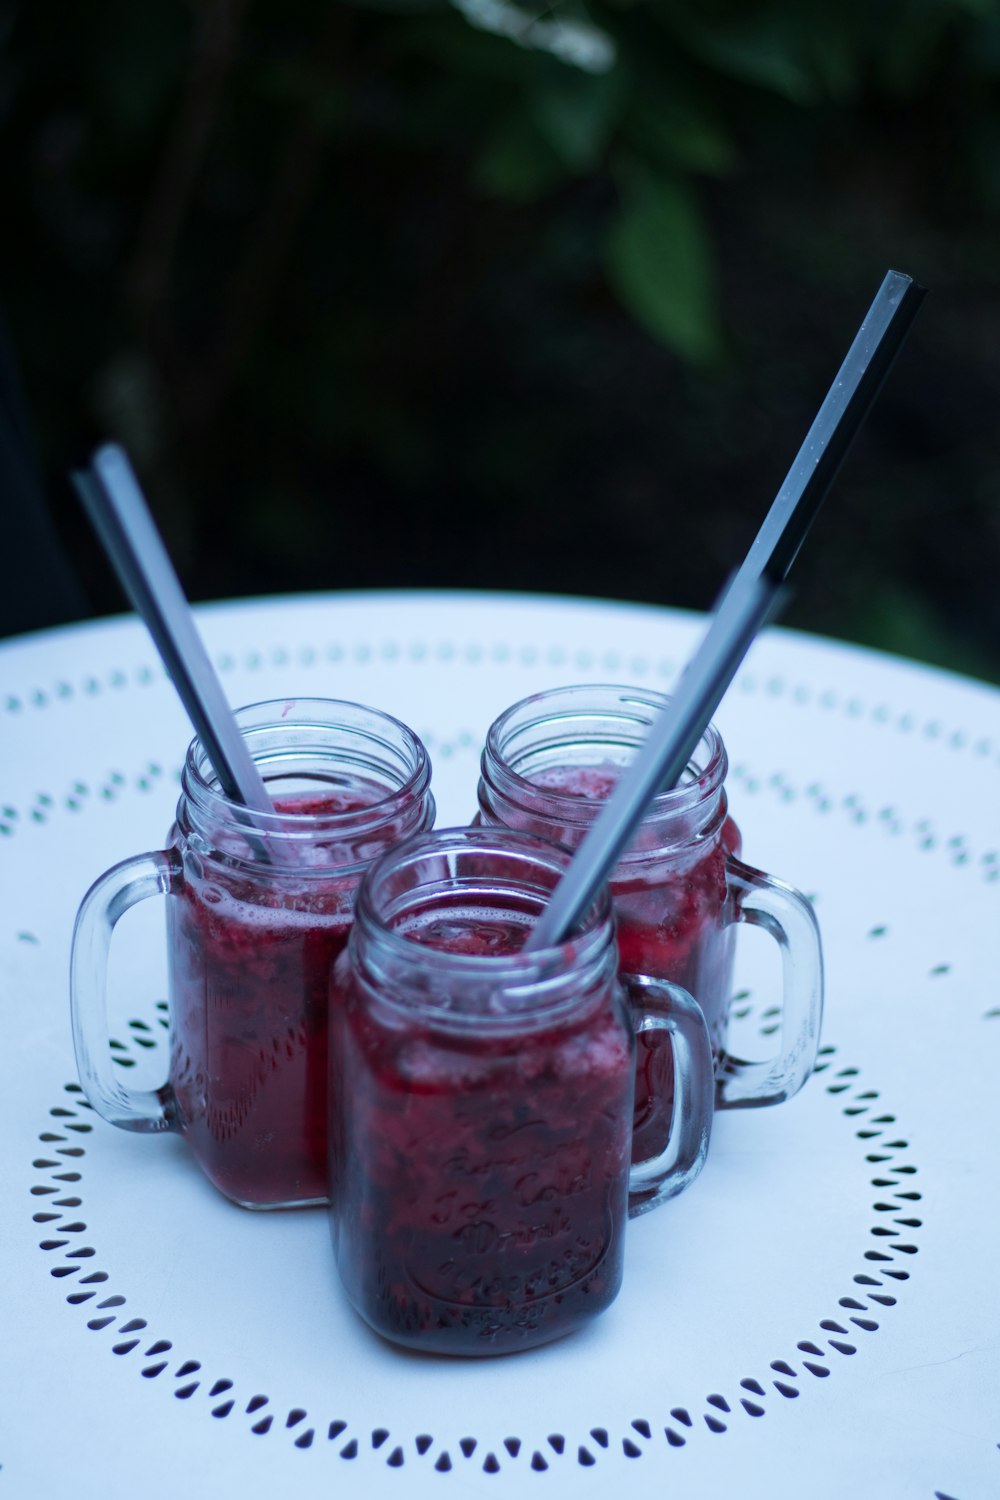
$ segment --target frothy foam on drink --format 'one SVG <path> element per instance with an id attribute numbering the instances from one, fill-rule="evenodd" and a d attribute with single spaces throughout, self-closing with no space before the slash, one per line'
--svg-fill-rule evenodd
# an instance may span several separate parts
<path id="1" fill-rule="evenodd" d="M 608 762 L 597 766 L 560 766 L 547 768 L 531 778 L 534 784 L 540 788 L 596 802 L 606 801 L 616 787 L 623 769 Z"/>
<path id="2" fill-rule="evenodd" d="M 468 909 L 454 908 L 445 915 L 425 914 L 408 918 L 397 930 L 410 941 L 454 954 L 489 957 L 503 957 L 519 952 L 523 947 L 534 921 L 532 913 L 477 907 Z"/>

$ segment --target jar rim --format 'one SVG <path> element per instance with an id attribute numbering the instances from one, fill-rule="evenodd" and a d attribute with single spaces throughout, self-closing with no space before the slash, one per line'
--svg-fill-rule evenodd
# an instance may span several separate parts
<path id="1" fill-rule="evenodd" d="M 443 829 L 413 837 L 380 855 L 367 870 L 357 896 L 349 947 L 357 970 L 369 979 L 375 968 L 408 987 L 405 1000 L 395 999 L 376 983 L 381 999 L 449 1029 L 504 1030 L 547 1022 L 576 1006 L 578 986 L 594 984 L 605 969 L 611 979 L 618 969 L 610 893 L 605 882 L 568 940 L 533 952 L 519 950 L 504 955 L 457 953 L 408 939 L 391 921 L 415 910 L 421 888 L 432 901 L 433 893 L 455 895 L 463 888 L 462 876 L 456 872 L 455 855 L 494 856 L 503 861 L 520 860 L 561 876 L 571 859 L 570 851 L 542 836 L 504 829 L 469 827 Z M 425 984 L 431 967 L 443 983 L 518 993 L 524 1005 L 499 1013 L 450 1009 L 441 1003 L 439 988 Z M 444 879 L 418 881 L 392 901 L 386 892 L 393 875 L 417 870 L 423 862 L 439 862 Z M 492 884 L 499 895 L 541 896 L 541 888 L 518 883 L 511 874 L 489 877 L 480 871 L 468 876 L 467 886 Z M 405 894 L 412 896 L 409 908 L 404 905 Z M 444 873 L 450 859 L 452 875 Z"/>
<path id="2" fill-rule="evenodd" d="M 196 735 L 188 745 L 181 777 L 183 792 L 201 813 L 244 828 L 250 826 L 284 838 L 315 838 L 320 831 L 324 835 L 362 830 L 374 821 L 381 822 L 401 803 L 422 798 L 428 791 L 432 769 L 425 746 L 413 730 L 390 714 L 353 701 L 300 696 L 250 703 L 232 711 L 253 755 L 252 737 L 276 730 L 287 740 L 278 754 L 272 750 L 266 758 L 277 763 L 307 753 L 294 748 L 294 731 L 342 730 L 357 738 L 357 747 L 348 760 L 355 769 L 373 768 L 377 749 L 383 753 L 378 765 L 388 776 L 394 769 L 386 755 L 398 765 L 398 784 L 394 786 L 387 780 L 385 795 L 358 809 L 317 813 L 313 811 L 257 812 L 248 815 L 246 809 L 223 792 L 202 741 Z"/>
<path id="3" fill-rule="evenodd" d="M 527 751 L 511 760 L 507 751 L 512 739 L 548 724 L 568 726 L 574 718 L 605 719 L 638 749 L 652 720 L 641 711 L 651 709 L 658 714 L 670 706 L 671 696 L 653 689 L 606 683 L 569 685 L 532 694 L 511 705 L 493 721 L 487 732 L 481 763 L 483 780 L 503 797 L 522 805 L 526 797 L 535 803 L 541 798 L 560 823 L 586 825 L 592 822 L 599 804 L 572 793 L 538 783 L 515 769 Z M 684 779 L 653 797 L 641 823 L 645 824 L 691 812 L 721 788 L 728 769 L 728 755 L 718 729 L 710 721 L 690 757 Z M 553 735 L 553 749 L 559 740 Z"/>

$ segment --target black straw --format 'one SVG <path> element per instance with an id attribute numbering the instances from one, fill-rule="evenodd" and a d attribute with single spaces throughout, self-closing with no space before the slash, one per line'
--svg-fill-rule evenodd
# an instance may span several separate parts
<path id="1" fill-rule="evenodd" d="M 146 623 L 166 669 L 179 694 L 226 797 L 259 813 L 273 813 L 274 807 L 244 741 L 197 630 L 179 582 L 124 450 L 109 444 L 95 452 L 90 469 L 72 473 L 72 481 L 136 611 Z"/>
<path id="2" fill-rule="evenodd" d="M 767 574 L 776 581 L 785 579 L 826 495 L 857 434 L 863 424 L 902 345 L 926 292 L 906 275 L 889 270 L 742 565 L 739 576 Z"/>
<path id="3" fill-rule="evenodd" d="M 669 705 L 651 729 L 642 748 L 587 833 L 525 945 L 532 951 L 565 941 L 610 872 L 655 795 L 674 787 L 759 629 L 773 616 L 784 598 L 783 583 L 811 525 L 904 340 L 925 293 L 908 276 L 889 271 L 741 567 L 716 608 L 702 642 L 687 665 Z"/>

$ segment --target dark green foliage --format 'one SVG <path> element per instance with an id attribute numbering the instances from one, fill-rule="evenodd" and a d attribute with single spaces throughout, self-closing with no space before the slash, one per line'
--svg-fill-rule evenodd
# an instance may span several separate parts
<path id="1" fill-rule="evenodd" d="M 128 443 L 194 597 L 308 587 L 481 586 L 601 593 L 704 608 L 749 540 L 886 267 L 896 265 L 933 288 L 911 343 L 800 562 L 789 623 L 871 641 L 999 678 L 1000 318 L 1000 5 L 993 0 L 595 0 L 532 11 L 524 0 L 90 0 L 82 6 L 11 0 L 0 9 L 0 144 L 6 193 L 1 296 L 20 356 L 59 524 L 99 610 L 116 606 L 105 568 L 59 478 L 99 435 Z"/>

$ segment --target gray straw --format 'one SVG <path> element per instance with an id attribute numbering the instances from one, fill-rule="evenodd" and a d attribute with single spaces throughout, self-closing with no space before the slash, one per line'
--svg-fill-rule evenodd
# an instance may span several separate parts
<path id="1" fill-rule="evenodd" d="M 536 950 L 561 942 L 589 905 L 656 793 L 676 785 L 724 692 L 758 631 L 779 609 L 786 591 L 766 578 L 736 580 L 720 604 L 697 651 L 687 666 L 668 708 L 653 725 L 637 757 L 601 811 L 558 884 L 551 901 L 528 936 L 525 950 Z"/>
<path id="2" fill-rule="evenodd" d="M 583 840 L 524 947 L 533 951 L 564 941 L 587 908 L 655 796 L 675 786 L 755 635 L 781 604 L 784 591 L 780 587 L 841 464 L 876 397 L 923 299 L 924 290 L 903 274 L 889 270 L 741 568 L 717 608 L 699 648 L 687 666 L 673 698 Z"/>
<path id="3" fill-rule="evenodd" d="M 92 522 L 137 613 L 143 618 L 227 798 L 255 812 L 273 814 L 273 804 L 250 754 L 195 625 L 193 616 L 124 450 L 113 444 L 101 447 L 93 456 L 91 469 L 75 472 L 72 478 Z"/>

